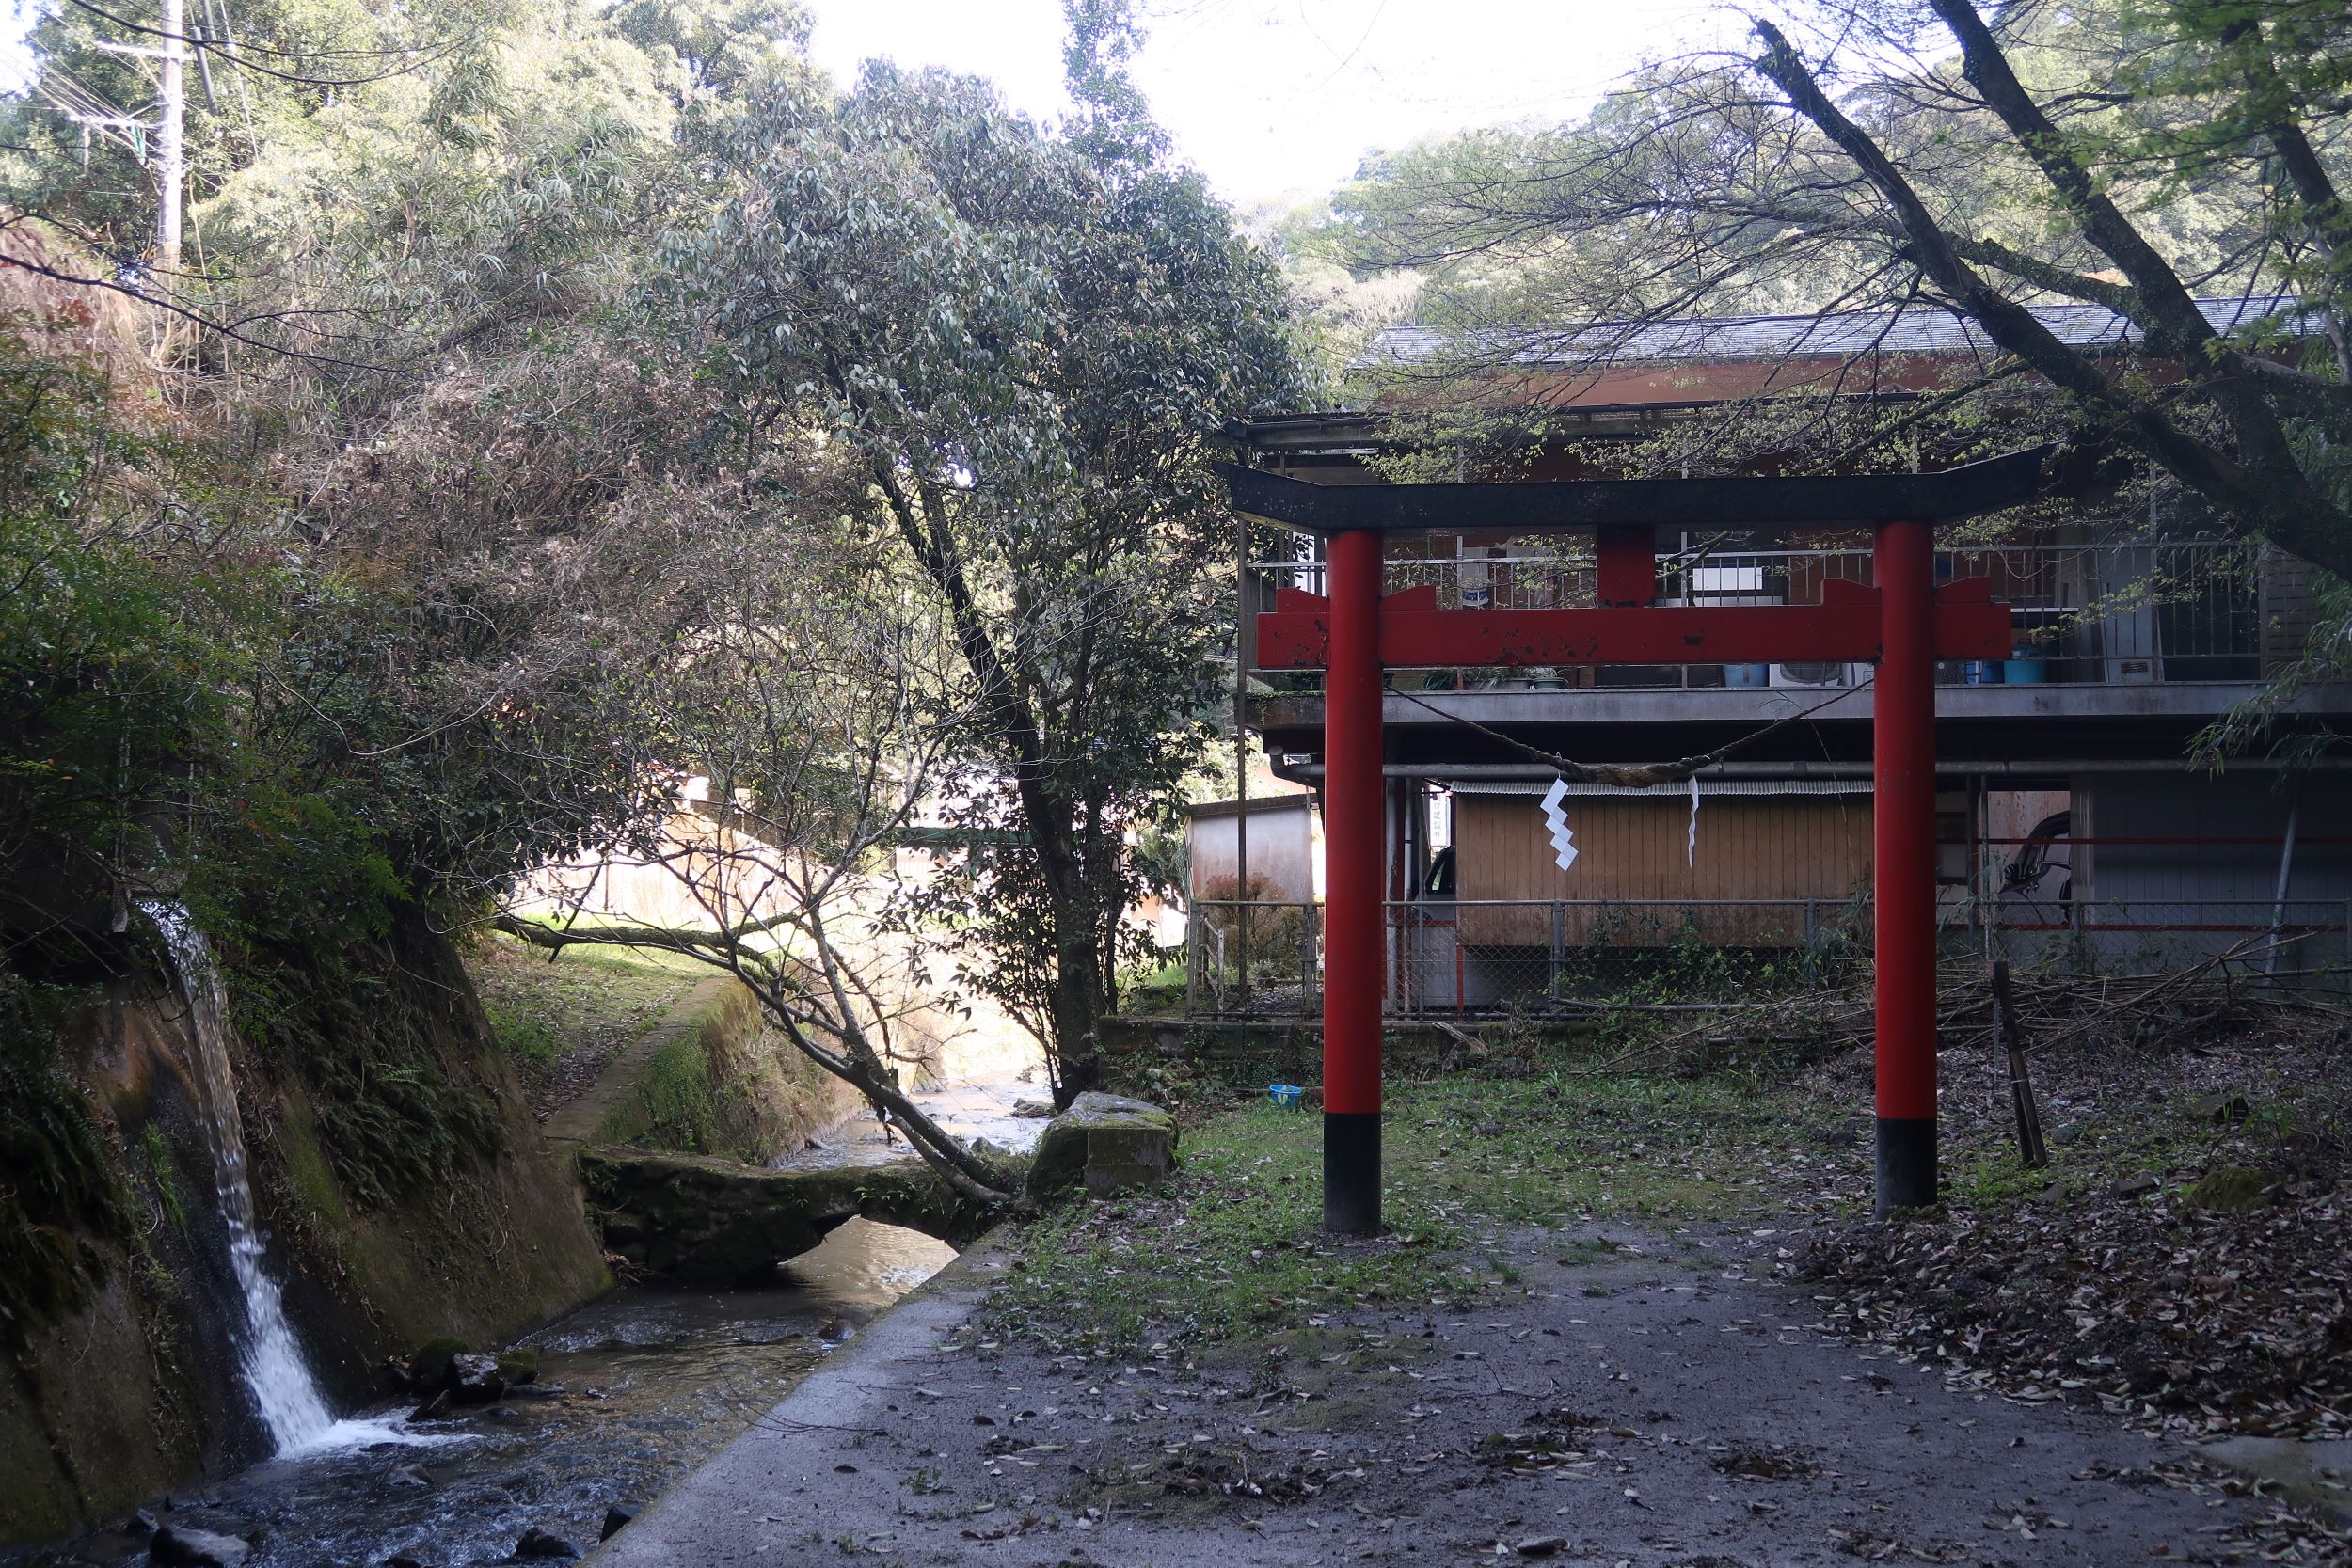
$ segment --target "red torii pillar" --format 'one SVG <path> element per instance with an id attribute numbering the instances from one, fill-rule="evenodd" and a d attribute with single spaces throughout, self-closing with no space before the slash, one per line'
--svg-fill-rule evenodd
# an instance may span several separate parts
<path id="1" fill-rule="evenodd" d="M 1382 1000 L 1385 989 L 1383 922 L 1387 880 L 1382 727 L 1383 669 L 1379 647 L 1382 547 L 1377 532 L 1356 531 L 1333 534 L 1328 543 L 1328 649 L 1325 708 L 1326 981 L 1324 991 L 1324 1228 L 1339 1234 L 1375 1235 L 1381 1226 Z"/>
<path id="2" fill-rule="evenodd" d="M 1876 1208 L 1879 1214 L 1934 1203 L 1937 1184 L 1937 1084 L 1934 694 L 1935 615 L 1931 527 L 1922 520 L 1880 523 L 1875 531 L 1874 566 L 1880 595 L 1880 644 L 1873 702 L 1873 854 Z"/>

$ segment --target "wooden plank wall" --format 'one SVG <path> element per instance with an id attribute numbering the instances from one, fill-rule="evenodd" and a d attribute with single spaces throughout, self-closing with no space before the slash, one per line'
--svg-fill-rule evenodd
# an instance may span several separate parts
<path id="1" fill-rule="evenodd" d="M 1687 799 L 1571 797 L 1565 809 L 1581 855 L 1569 872 L 1557 868 L 1538 801 L 1534 797 L 1455 795 L 1457 884 L 1461 900 L 1556 900 L 1818 899 L 1824 918 L 1869 883 L 1872 832 L 1868 794 L 1707 796 L 1702 792 L 1695 865 L 1686 866 Z M 1803 939 L 1804 911 L 1692 909 L 1689 918 L 1704 940 L 1734 943 L 1793 944 Z M 1464 943 L 1549 944 L 1550 911 L 1536 909 L 1459 911 Z M 1623 915 L 1606 916 L 1621 944 L 1659 944 L 1689 929 L 1677 911 L 1627 924 Z M 1574 944 L 1596 939 L 1591 911 L 1568 911 L 1564 940 Z"/>

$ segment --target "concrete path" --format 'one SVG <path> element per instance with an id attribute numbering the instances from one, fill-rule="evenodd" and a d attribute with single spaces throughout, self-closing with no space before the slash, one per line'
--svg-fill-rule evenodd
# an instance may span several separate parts
<path id="1" fill-rule="evenodd" d="M 1308 1320 L 1297 1333 L 1216 1359 L 1044 1357 L 979 1338 L 973 1317 L 1009 1256 L 985 1243 L 834 1354 L 766 1418 L 600 1549 L 596 1568 L 839 1562 L 1213 1568 L 1367 1561 L 1433 1567 L 1529 1557 L 1630 1568 L 1757 1568 L 1864 1561 L 2010 1564 L 2250 1560 L 2262 1505 L 2221 1494 L 2182 1448 L 2126 1433 L 2095 1415 L 1976 1391 L 1812 1328 L 1809 1304 L 1766 1279 L 1775 1243 L 1769 1235 L 1708 1238 L 1673 1265 L 1621 1252 L 1592 1264 L 1555 1259 L 1568 1238 L 1533 1231 L 1510 1243 L 1524 1271 L 1503 1300 L 1470 1316 L 1370 1308 Z"/>
<path id="2" fill-rule="evenodd" d="M 704 1018 L 723 998 L 725 988 L 738 983 L 729 975 L 713 975 L 695 982 L 635 1040 L 607 1056 L 594 1084 L 554 1110 L 541 1127 L 542 1139 L 560 1152 L 600 1141 L 598 1131 L 610 1114 L 637 1091 L 640 1077 L 648 1063 L 685 1030 L 700 1027 Z"/>

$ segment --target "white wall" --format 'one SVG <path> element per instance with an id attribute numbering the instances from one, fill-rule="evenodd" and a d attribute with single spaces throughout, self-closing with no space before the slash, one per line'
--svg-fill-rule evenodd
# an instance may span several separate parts
<path id="1" fill-rule="evenodd" d="M 1309 796 L 1299 795 L 1250 802 L 1248 853 L 1249 877 L 1266 879 L 1268 895 L 1277 900 L 1305 902 L 1319 898 L 1322 892 L 1320 835 Z M 1211 880 L 1237 876 L 1238 836 L 1236 816 L 1229 815 L 1193 816 L 1189 828 L 1190 866 L 1189 892 L 1197 898 Z"/>

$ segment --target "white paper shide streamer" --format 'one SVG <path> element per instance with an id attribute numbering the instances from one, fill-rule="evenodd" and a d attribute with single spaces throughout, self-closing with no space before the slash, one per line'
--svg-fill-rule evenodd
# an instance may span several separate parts
<path id="1" fill-rule="evenodd" d="M 1686 867 L 1694 867 L 1696 824 L 1699 807 L 1699 783 L 1694 773 L 1690 779 L 1690 813 L 1686 847 Z"/>
<path id="2" fill-rule="evenodd" d="M 1579 854 L 1565 816 L 1564 803 L 1567 791 L 1566 781 L 1556 778 L 1542 800 L 1542 811 L 1549 831 L 1549 837 L 1556 853 L 1556 864 L 1564 871 L 1571 868 Z"/>

